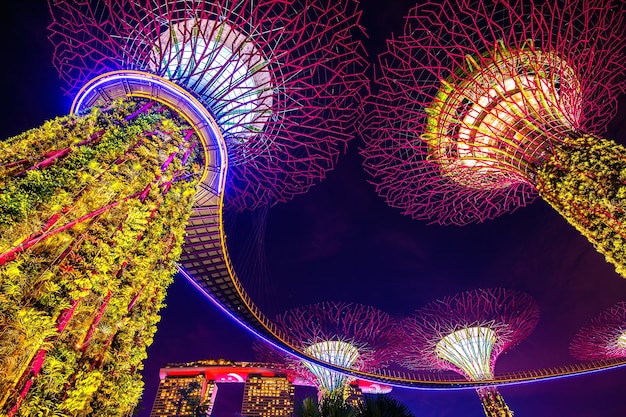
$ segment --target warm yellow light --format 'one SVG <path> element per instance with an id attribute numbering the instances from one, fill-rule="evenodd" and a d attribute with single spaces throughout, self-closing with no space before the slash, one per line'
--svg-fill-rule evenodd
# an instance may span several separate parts
<path id="1" fill-rule="evenodd" d="M 444 337 L 437 343 L 435 351 L 437 355 L 441 358 L 457 367 L 473 380 L 493 379 L 491 369 L 491 353 L 496 340 L 496 336 L 494 331 L 486 327 L 470 327 L 458 330 Z"/>

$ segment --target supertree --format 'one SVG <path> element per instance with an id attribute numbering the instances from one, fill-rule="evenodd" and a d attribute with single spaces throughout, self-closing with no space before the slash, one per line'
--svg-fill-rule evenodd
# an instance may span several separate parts
<path id="1" fill-rule="evenodd" d="M 397 322 L 388 314 L 373 307 L 352 303 L 339 302 L 335 303 L 326 302 L 292 309 L 276 317 L 275 324 L 294 341 L 295 346 L 315 358 L 334 365 L 364 371 L 373 371 L 384 367 L 395 358 L 395 354 L 399 341 Z M 341 374 L 277 351 L 261 342 L 255 344 L 255 351 L 262 360 L 282 364 L 317 386 L 320 397 L 347 398 L 349 378 Z"/>
<path id="2" fill-rule="evenodd" d="M 603 312 L 580 330 L 573 339 L 570 345 L 570 352 L 576 359 L 591 361 L 613 359 L 622 359 L 626 358 L 626 302 L 620 302 Z"/>
<path id="3" fill-rule="evenodd" d="M 469 291 L 429 303 L 401 322 L 404 343 L 399 350 L 399 362 L 413 369 L 451 370 L 460 374 L 470 381 L 490 380 L 494 378 L 494 373 L 497 357 L 529 335 L 539 320 L 539 308 L 531 297 L 520 292 L 496 288 Z M 477 391 L 482 403 L 486 415 L 490 417 L 509 417 L 514 414 L 508 407 L 496 387 L 479 387 Z"/>
<path id="4" fill-rule="evenodd" d="M 363 86 L 363 76 L 358 72 L 360 45 L 350 37 L 351 30 L 359 28 L 354 2 L 341 3 L 312 0 L 236 2 L 164 1 L 103 1 L 50 1 L 53 18 L 51 37 L 56 48 L 55 63 L 72 90 L 80 88 L 72 107 L 72 116 L 62 117 L 0 143 L 0 329 L 0 415 L 66 414 L 125 415 L 131 412 L 142 393 L 140 371 L 159 318 L 158 314 L 183 244 L 189 215 L 220 217 L 228 146 L 240 169 L 230 182 L 239 208 L 277 201 L 304 190 L 312 183 L 312 170 L 321 175 L 331 166 L 352 122 L 351 105 Z"/>
<path id="5" fill-rule="evenodd" d="M 624 277 L 626 259 L 621 249 L 624 243 L 626 153 L 623 147 L 599 136 L 616 111 L 616 97 L 626 89 L 624 37 L 626 25 L 623 1 L 560 0 L 552 2 L 471 0 L 447 0 L 439 2 L 420 2 L 407 16 L 403 35 L 388 41 L 387 51 L 380 56 L 379 92 L 372 100 L 370 117 L 366 119 L 364 130 L 366 145 L 362 152 L 365 167 L 375 177 L 376 191 L 392 205 L 413 217 L 438 223 L 462 225 L 487 220 L 530 203 L 539 195 L 583 234 Z"/>
<path id="6" fill-rule="evenodd" d="M 96 75 L 116 69 L 135 69 L 152 73 L 172 81 L 193 93 L 213 115 L 227 143 L 229 160 L 227 203 L 240 210 L 288 200 L 297 194 L 305 192 L 331 169 L 353 133 L 357 105 L 368 83 L 363 71 L 365 66 L 360 42 L 353 39 L 360 15 L 353 0 L 337 2 L 312 0 L 246 0 L 242 1 L 220 0 L 207 2 L 198 0 L 146 0 L 127 2 L 122 0 L 70 1 L 50 0 L 54 21 L 50 26 L 51 38 L 55 45 L 54 63 L 61 76 L 74 91 Z"/>

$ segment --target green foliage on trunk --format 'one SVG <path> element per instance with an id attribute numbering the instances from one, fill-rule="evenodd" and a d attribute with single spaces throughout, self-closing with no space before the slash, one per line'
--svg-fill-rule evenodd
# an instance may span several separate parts
<path id="1" fill-rule="evenodd" d="M 174 262 L 179 256 L 200 170 L 194 152 L 184 167 L 182 162 L 184 154 L 193 147 L 196 136 L 186 137 L 187 126 L 168 110 L 158 105 L 142 107 L 144 103 L 121 102 L 82 117 L 59 118 L 2 143 L 0 148 L 0 255 L 13 253 L 0 267 L 0 327 L 8 330 L 0 333 L 0 410 L 5 413 L 18 402 L 25 382 L 36 373 L 33 382 L 18 410 L 18 416 L 37 415 L 51 416 L 76 415 L 121 416 L 132 411 L 141 396 L 143 384 L 139 373 L 156 329 L 167 288 L 172 280 Z M 32 370 L 33 359 L 43 351 L 47 352 L 40 373 Z M 26 250 L 16 251 L 21 243 Z"/>
<path id="2" fill-rule="evenodd" d="M 514 413 L 510 409 L 499 392 L 496 387 L 490 387 L 486 388 L 482 388 L 476 389 L 481 400 L 486 417 L 513 417 Z"/>
<path id="3" fill-rule="evenodd" d="M 540 195 L 593 244 L 597 251 L 603 254 L 608 262 L 614 265 L 618 274 L 626 276 L 626 149 L 616 143 L 590 135 L 585 135 L 578 138 L 570 138 L 556 148 L 552 156 L 537 170 L 537 187 Z"/>

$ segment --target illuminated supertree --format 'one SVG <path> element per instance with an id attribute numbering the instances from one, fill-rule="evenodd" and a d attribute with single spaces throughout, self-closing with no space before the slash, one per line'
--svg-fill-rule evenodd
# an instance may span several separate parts
<path id="1" fill-rule="evenodd" d="M 381 369 L 394 359 L 399 340 L 397 322 L 387 314 L 375 308 L 353 303 L 319 303 L 290 310 L 276 317 L 275 324 L 290 337 L 301 350 L 322 361 L 343 367 L 367 371 Z M 348 377 L 274 350 L 266 344 L 256 343 L 255 349 L 262 360 L 283 364 L 317 386 L 320 397 L 336 395 L 346 398 L 349 394 Z"/>
<path id="2" fill-rule="evenodd" d="M 621 302 L 606 310 L 579 331 L 571 342 L 570 349 L 571 355 L 578 359 L 590 361 L 612 359 L 621 359 L 626 358 L 626 302 Z"/>
<path id="3" fill-rule="evenodd" d="M 335 2 L 324 0 L 246 0 L 242 1 L 148 0 L 129 2 L 121 0 L 87 1 L 66 1 L 50 0 L 54 20 L 50 27 L 55 48 L 54 65 L 73 91 L 103 72 L 119 69 L 134 69 L 159 75 L 181 86 L 194 95 L 213 115 L 227 143 L 229 158 L 227 202 L 237 209 L 251 208 L 286 200 L 306 191 L 331 169 L 353 133 L 357 105 L 367 85 L 361 44 L 352 37 L 360 15 L 353 0 Z"/>
<path id="4" fill-rule="evenodd" d="M 159 313 L 187 232 L 191 240 L 204 242 L 194 234 L 197 223 L 185 229 L 189 218 L 220 218 L 229 145 L 236 167 L 231 183 L 237 208 L 252 207 L 284 199 L 311 186 L 314 170 L 319 178 L 330 168 L 354 118 L 349 109 L 363 86 L 363 75 L 354 72 L 361 63 L 359 43 L 351 40 L 349 32 L 359 26 L 354 2 L 338 3 L 324 0 L 232 2 L 168 1 L 50 1 L 52 39 L 56 48 L 55 63 L 72 90 L 80 89 L 72 105 L 71 116 L 62 117 L 0 143 L 0 391 L 0 414 L 9 416 L 41 413 L 109 416 L 129 414 L 140 398 L 143 385 L 139 372 L 159 319 Z"/>
<path id="5" fill-rule="evenodd" d="M 401 322 L 404 342 L 399 351 L 399 361 L 408 367 L 414 369 L 451 370 L 472 381 L 490 380 L 494 378 L 494 370 L 498 356 L 528 336 L 538 322 L 539 314 L 538 306 L 530 296 L 519 292 L 501 289 L 482 289 L 462 293 L 429 303 Z M 477 391 L 482 403 L 486 415 L 490 417 L 509 417 L 513 414 L 498 391 L 496 387 L 479 387 Z"/>
<path id="6" fill-rule="evenodd" d="M 377 192 L 391 205 L 414 217 L 439 223 L 460 225 L 487 220 L 530 203 L 539 195 L 551 205 L 594 244 L 620 274 L 626 275 L 626 258 L 619 248 L 626 243 L 624 185 L 626 152 L 623 147 L 598 136 L 616 111 L 616 97 L 626 89 L 624 39 L 626 25 L 623 1 L 561 0 L 551 2 L 470 0 L 446 1 L 421 3 L 408 13 L 403 35 L 388 41 L 388 51 L 380 56 L 379 94 L 373 98 L 371 116 L 365 123 L 366 148 L 362 150 L 365 167 L 375 178 Z"/>

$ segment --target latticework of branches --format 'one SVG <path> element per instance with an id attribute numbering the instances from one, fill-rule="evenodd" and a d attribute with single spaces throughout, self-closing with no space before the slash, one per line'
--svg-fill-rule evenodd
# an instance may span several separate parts
<path id="1" fill-rule="evenodd" d="M 276 317 L 275 323 L 287 335 L 304 351 L 313 345 L 331 341 L 345 342 L 345 346 L 356 348 L 358 352 L 358 358 L 352 367 L 362 371 L 373 371 L 384 368 L 387 364 L 395 359 L 395 355 L 400 339 L 397 322 L 386 313 L 373 307 L 352 303 L 338 302 L 334 303 L 326 302 L 292 309 Z M 306 379 L 315 383 L 320 384 L 315 375 L 297 358 L 279 353 L 265 345 L 258 343 L 255 348 L 261 360 L 277 363 L 281 363 L 297 372 Z"/>
<path id="2" fill-rule="evenodd" d="M 570 349 L 571 354 L 576 358 L 582 360 L 602 360 L 620 358 L 626 358 L 626 312 L 626 302 L 620 302 L 603 312 L 580 330 L 571 342 Z"/>
<path id="3" fill-rule="evenodd" d="M 494 332 L 495 339 L 491 353 L 490 364 L 492 374 L 498 356 L 528 336 L 537 324 L 539 317 L 539 307 L 529 295 L 512 290 L 494 288 L 492 289 L 480 289 L 461 293 L 429 303 L 401 322 L 404 343 L 399 350 L 398 356 L 400 362 L 412 369 L 450 370 L 468 377 L 462 370 L 437 355 L 437 344 L 445 337 L 457 331 L 474 327 L 485 327 Z"/>
<path id="4" fill-rule="evenodd" d="M 70 1 L 50 0 L 53 22 L 49 28 L 55 49 L 54 64 L 72 92 L 80 88 L 86 81 L 104 72 L 120 69 L 135 69 L 155 73 L 173 81 L 195 94 L 214 115 L 228 144 L 230 158 L 228 203 L 237 209 L 252 208 L 287 200 L 306 191 L 331 169 L 353 133 L 359 103 L 368 86 L 361 43 L 352 36 L 360 30 L 356 1 L 304 0 L 247 0 L 243 1 L 219 0 L 208 2 L 189 0 L 145 0 L 130 2 L 120 0 Z"/>
<path id="5" fill-rule="evenodd" d="M 552 144 L 568 132 L 601 133 L 616 110 L 616 97 L 625 90 L 624 32 L 626 27 L 623 3 L 618 1 L 562 0 L 554 2 L 448 0 L 419 2 L 408 14 L 403 35 L 388 41 L 388 50 L 380 56 L 379 93 L 370 101 L 371 113 L 365 119 L 363 129 L 366 145 L 362 152 L 365 167 L 373 176 L 377 191 L 390 205 L 413 217 L 443 224 L 464 224 L 488 220 L 532 202 L 538 196 L 534 186 L 533 166 L 550 152 Z M 518 96 L 494 111 L 485 104 L 484 113 L 496 115 L 496 120 L 476 128 L 469 124 L 469 111 L 484 105 L 471 99 L 488 96 Z M 460 150 L 472 156 L 469 165 L 454 164 Z M 456 102 L 455 106 L 442 107 L 442 102 Z M 505 80 L 516 85 L 506 87 Z"/>

